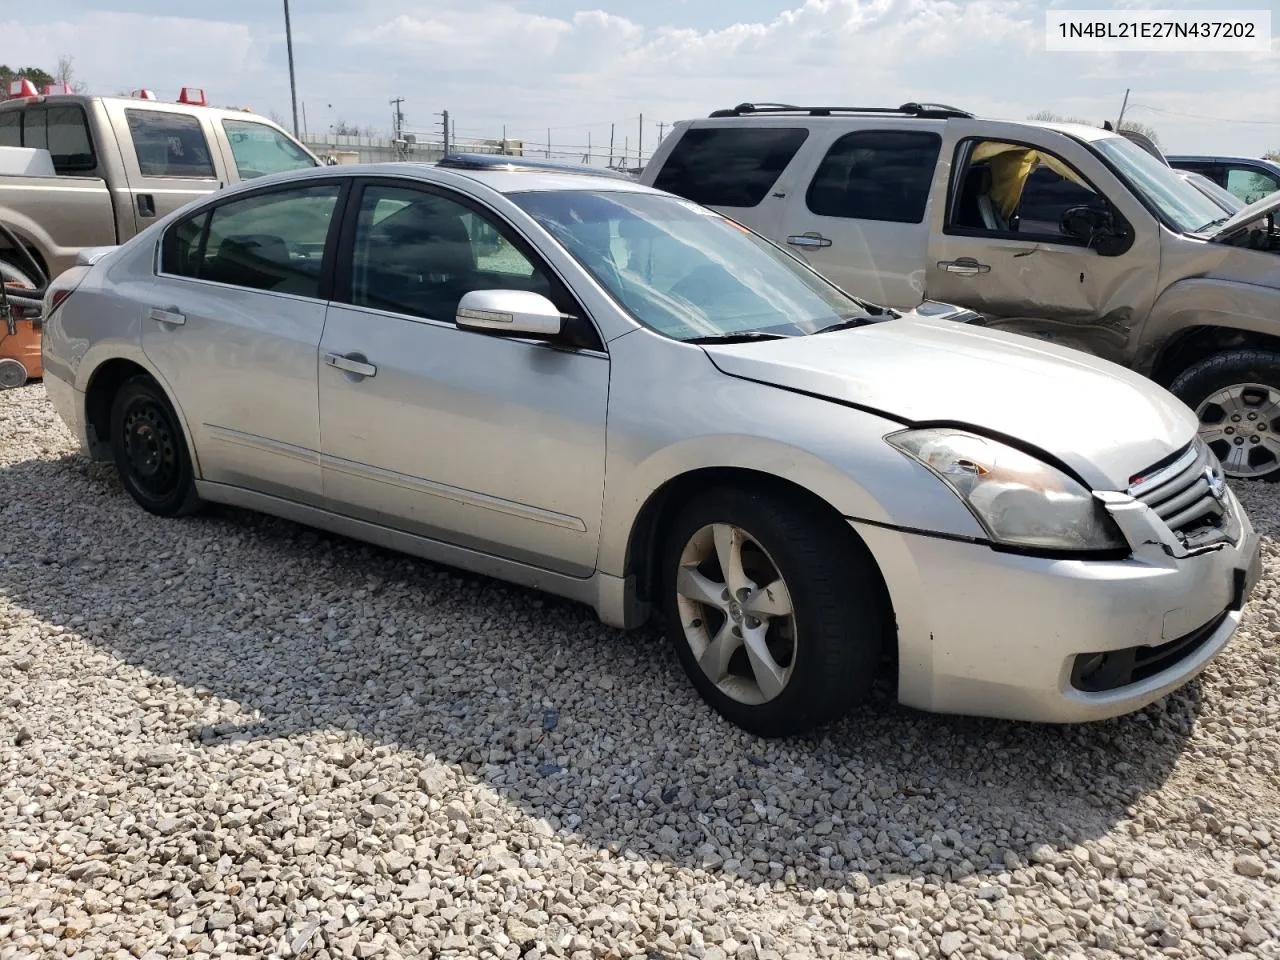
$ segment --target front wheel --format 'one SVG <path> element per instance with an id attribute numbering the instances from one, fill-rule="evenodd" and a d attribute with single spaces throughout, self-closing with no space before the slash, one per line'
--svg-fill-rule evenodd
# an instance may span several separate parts
<path id="1" fill-rule="evenodd" d="M 731 722 L 761 737 L 793 735 L 837 718 L 865 697 L 872 686 L 886 630 L 878 573 L 868 552 L 833 518 L 794 498 L 750 489 L 724 488 L 698 496 L 683 509 L 666 532 L 662 559 L 663 614 L 668 635 L 688 676 L 706 701 Z"/>
<path id="2" fill-rule="evenodd" d="M 1225 475 L 1233 479 L 1280 481 L 1280 354 L 1267 350 L 1248 348 L 1218 353 L 1199 361 L 1180 373 L 1168 388 L 1195 412 L 1199 421 L 1199 435 L 1221 461 Z"/>
<path id="3" fill-rule="evenodd" d="M 123 485 L 137 503 L 150 513 L 165 517 L 173 517 L 195 512 L 202 503 L 195 491 L 194 472 L 177 416 L 160 386 L 150 376 L 138 375 L 126 381 L 115 396 L 111 413 L 111 444 L 115 463 Z"/>

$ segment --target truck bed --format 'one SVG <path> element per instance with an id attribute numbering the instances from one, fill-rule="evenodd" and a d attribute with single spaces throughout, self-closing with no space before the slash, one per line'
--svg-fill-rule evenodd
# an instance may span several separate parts
<path id="1" fill-rule="evenodd" d="M 45 251 L 50 279 L 73 265 L 77 253 L 82 247 L 112 245 L 118 242 L 112 197 L 103 178 L 65 176 L 0 176 L 0 220 L 33 248 Z M 22 256 L 0 250 L 0 256 L 23 268 Z"/>

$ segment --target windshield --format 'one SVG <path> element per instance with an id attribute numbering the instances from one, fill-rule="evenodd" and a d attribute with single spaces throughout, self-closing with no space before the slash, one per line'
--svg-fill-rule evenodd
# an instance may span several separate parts
<path id="1" fill-rule="evenodd" d="M 261 123 L 228 119 L 223 119 L 222 124 L 230 145 L 240 179 L 250 179 L 265 175 L 315 167 L 318 163 L 303 148 L 277 131 Z"/>
<path id="2" fill-rule="evenodd" d="M 1203 193 L 1213 199 L 1228 213 L 1234 214 L 1243 209 L 1246 204 L 1234 194 L 1203 175 L 1196 173 L 1186 173 L 1185 178 Z"/>
<path id="3" fill-rule="evenodd" d="M 806 335 L 846 321 L 873 320 L 866 308 L 784 252 L 721 215 L 675 196 L 637 192 L 553 191 L 512 194 L 511 199 L 547 229 L 641 324 L 678 340 L 758 334 Z"/>
<path id="4" fill-rule="evenodd" d="M 1212 224 L 1225 219 L 1224 210 L 1214 201 L 1186 181 L 1175 171 L 1126 138 L 1117 136 L 1095 140 L 1092 145 L 1117 168 L 1133 190 L 1158 210 L 1165 221 L 1181 232 L 1192 233 L 1203 231 Z"/>

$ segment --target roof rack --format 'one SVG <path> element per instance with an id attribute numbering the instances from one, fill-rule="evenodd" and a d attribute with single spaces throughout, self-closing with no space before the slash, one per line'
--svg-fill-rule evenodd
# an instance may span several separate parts
<path id="1" fill-rule="evenodd" d="M 747 115 L 778 114 L 806 114 L 810 116 L 830 116 L 838 114 L 871 114 L 907 116 L 920 119 L 974 118 L 972 113 L 944 104 L 909 102 L 896 108 L 882 107 L 855 107 L 825 106 L 809 107 L 775 103 L 741 103 L 732 108 L 715 110 L 709 116 L 713 118 L 736 117 Z"/>
<path id="2" fill-rule="evenodd" d="M 630 175 L 608 168 L 552 160 L 495 154 L 467 153 L 450 153 L 435 164 L 442 168 L 460 170 L 490 170 L 570 173 L 628 180 L 633 179 Z"/>

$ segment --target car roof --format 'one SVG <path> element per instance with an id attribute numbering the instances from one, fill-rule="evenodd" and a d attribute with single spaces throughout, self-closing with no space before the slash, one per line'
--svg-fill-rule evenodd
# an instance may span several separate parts
<path id="1" fill-rule="evenodd" d="M 585 167 L 583 173 L 514 168 L 510 169 L 498 168 L 481 170 L 440 167 L 432 163 L 417 161 L 400 161 L 359 164 L 344 164 L 276 174 L 242 182 L 239 187 L 251 189 L 253 185 L 278 184 L 315 177 L 336 176 L 379 176 L 406 177 L 432 183 L 459 185 L 459 181 L 473 181 L 503 194 L 537 191 L 594 191 L 652 193 L 662 193 L 633 180 L 593 174 Z"/>
<path id="2" fill-rule="evenodd" d="M 1280 164 L 1266 158 L 1226 155 L 1205 155 L 1167 154 L 1169 161 L 1186 162 L 1203 162 L 1208 163 L 1223 162 L 1249 164 L 1253 164 L 1269 168 L 1278 168 Z"/>
<path id="3" fill-rule="evenodd" d="M 815 115 L 810 113 L 791 111 L 748 113 L 734 116 L 715 116 L 691 119 L 683 123 L 693 126 L 793 126 L 805 124 L 854 124 L 859 128 L 870 125 L 880 128 L 925 129 L 938 129 L 953 121 L 986 121 L 1025 127 L 1029 129 L 1049 129 L 1090 143 L 1121 136 L 1112 131 L 1086 124 L 1057 122 L 1008 120 L 988 117 L 962 117 L 914 116 L 891 112 L 878 113 L 849 111 Z"/>
<path id="4" fill-rule="evenodd" d="M 87 94 L 41 94 L 35 97 L 0 100 L 0 110 L 20 109 L 26 106 L 55 106 L 72 104 L 83 105 L 96 102 L 123 104 L 130 109 L 164 110 L 199 115 L 207 114 L 226 119 L 238 119 L 268 124 L 274 127 L 279 126 L 268 118 L 249 109 L 186 104 L 175 101 L 152 100 L 133 97 L 116 97 Z"/>

